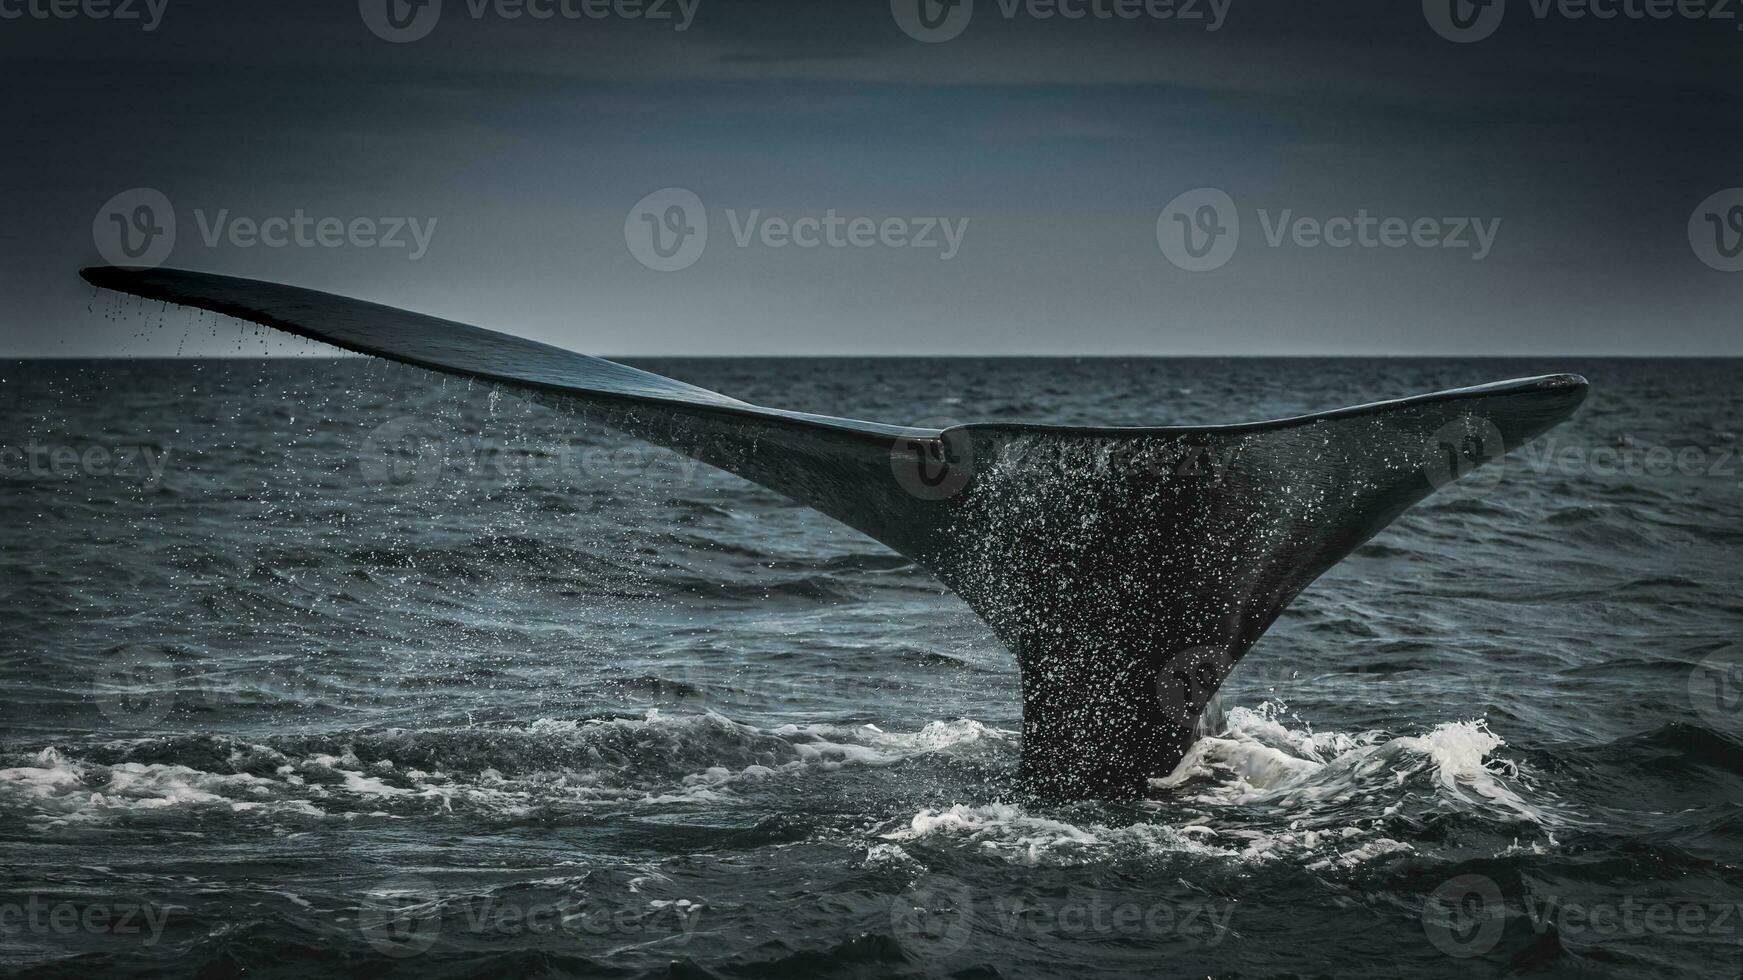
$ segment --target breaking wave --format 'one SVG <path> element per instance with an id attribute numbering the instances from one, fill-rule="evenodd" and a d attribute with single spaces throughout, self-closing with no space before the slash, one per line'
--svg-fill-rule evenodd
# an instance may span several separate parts
<path id="1" fill-rule="evenodd" d="M 512 818 L 601 804 L 721 801 L 743 785 L 853 767 L 888 767 L 918 756 L 958 754 L 1008 746 L 1015 736 L 971 720 L 937 721 L 911 733 L 887 732 L 874 725 L 787 725 L 765 729 L 733 721 L 715 712 L 672 716 L 655 709 L 638 718 L 566 720 L 541 719 L 529 724 L 379 731 L 255 740 L 219 735 L 137 739 L 80 746 L 55 745 L 12 759 L 0 772 L 0 815 L 9 812 L 39 823 L 101 822 L 143 812 L 188 809 L 309 818 L 412 817 L 465 813 Z"/>
<path id="2" fill-rule="evenodd" d="M 1496 757 L 1505 743 L 1481 721 L 1445 722 L 1420 735 L 1394 736 L 1384 732 L 1316 732 L 1304 724 L 1292 728 L 1282 706 L 1268 701 L 1256 708 L 1232 708 L 1223 732 L 1200 740 L 1172 774 L 1151 781 L 1156 795 L 1132 821 L 1073 820 L 1073 808 L 1050 812 L 1008 802 L 923 809 L 881 836 L 896 843 L 955 838 L 1022 864 L 1068 864 L 1170 851 L 1247 862 L 1294 860 L 1312 870 L 1355 866 L 1392 853 L 1410 851 L 1424 823 L 1438 816 L 1464 816 L 1527 837 L 1545 837 L 1571 819 L 1515 763 Z"/>

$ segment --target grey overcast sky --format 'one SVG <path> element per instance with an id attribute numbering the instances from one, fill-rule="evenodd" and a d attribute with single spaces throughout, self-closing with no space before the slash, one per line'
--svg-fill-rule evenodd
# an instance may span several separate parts
<path id="1" fill-rule="evenodd" d="M 99 0 L 0 0 L 0 47 L 9 105 L 0 233 L 6 326 L 0 356 L 173 353 L 184 331 L 107 318 L 74 273 L 118 242 L 169 247 L 162 264 L 293 283 L 373 299 L 600 354 L 1743 354 L 1743 190 L 1742 80 L 1743 4 L 1653 0 L 1301 2 L 1297 0 L 864 0 L 426 0 L 421 8 L 399 0 L 125 0 L 136 20 L 94 17 Z M 172 240 L 154 209 L 141 218 L 137 188 L 160 192 L 176 223 Z M 199 332 L 186 352 L 235 350 Z"/>

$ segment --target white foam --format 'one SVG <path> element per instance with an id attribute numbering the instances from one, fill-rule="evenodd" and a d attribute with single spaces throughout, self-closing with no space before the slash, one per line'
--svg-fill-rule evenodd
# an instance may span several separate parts
<path id="1" fill-rule="evenodd" d="M 98 765 L 67 749 L 47 748 L 16 768 L 0 770 L 0 803 L 35 820 L 100 822 L 126 811 L 212 808 L 250 820 L 399 819 L 467 813 L 514 819 L 553 808 L 729 802 L 741 794 L 796 791 L 780 782 L 814 778 L 845 769 L 884 769 L 929 756 L 993 759 L 1001 767 L 1014 762 L 1017 734 L 968 719 L 940 720 L 906 733 L 871 725 L 812 724 L 759 728 L 711 712 L 669 716 L 656 710 L 637 718 L 590 720 L 542 719 L 523 724 L 376 732 L 308 754 L 240 743 L 229 752 L 229 764 L 249 772 L 212 773 L 166 763 Z M 971 801 L 922 810 L 876 826 L 867 863 L 910 860 L 913 846 L 965 846 L 1018 863 L 1077 863 L 1165 853 L 1249 862 L 1285 860 L 1332 873 L 1401 852 L 1418 812 L 1435 807 L 1536 824 L 1547 834 L 1563 817 L 1517 768 L 1495 758 L 1505 743 L 1480 720 L 1449 722 L 1417 734 L 1317 732 L 1277 704 L 1229 710 L 1225 730 L 1196 744 L 1172 774 L 1152 782 L 1161 797 L 1140 810 L 1060 809 Z M 525 761 L 546 757 L 550 765 L 528 770 Z"/>
<path id="2" fill-rule="evenodd" d="M 1268 702 L 1255 709 L 1235 708 L 1229 712 L 1227 731 L 1196 743 L 1172 774 L 1151 781 L 1154 787 L 1186 795 L 1192 802 L 1214 805 L 1264 805 L 1310 810 L 1405 786 L 1412 777 L 1429 773 L 1439 799 L 1548 825 L 1557 821 L 1555 812 L 1528 802 L 1519 790 L 1525 785 L 1516 766 L 1490 757 L 1506 743 L 1480 720 L 1441 723 L 1422 735 L 1393 737 L 1375 730 L 1352 735 L 1291 729 L 1285 724 L 1283 707 Z"/>
<path id="3" fill-rule="evenodd" d="M 35 819 L 100 821 L 120 811 L 209 806 L 240 815 L 355 818 L 362 816 L 402 817 L 467 810 L 502 817 L 523 816 L 542 806 L 581 806 L 628 802 L 656 803 L 720 801 L 741 788 L 805 773 L 892 766 L 917 756 L 1009 747 L 1015 735 L 966 719 L 933 722 L 914 732 L 890 732 L 876 726 L 788 725 L 769 730 L 736 722 L 714 712 L 671 716 L 652 709 L 639 719 L 538 719 L 526 724 L 375 732 L 358 736 L 358 746 L 369 741 L 371 761 L 363 761 L 352 744 L 300 756 L 262 745 L 238 743 L 227 751 L 229 765 L 268 775 L 205 772 L 182 765 L 127 762 L 104 767 L 51 747 L 36 754 L 27 765 L 0 770 L 0 802 L 24 811 Z M 489 751 L 533 758 L 552 752 L 569 763 L 507 775 L 492 766 L 455 774 L 427 761 L 427 751 L 441 751 L 445 742 L 464 758 L 483 745 Z M 390 757 L 398 741 L 419 751 L 417 766 Z M 682 768 L 691 758 L 702 763 L 690 772 Z"/>
<path id="4" fill-rule="evenodd" d="M 1531 822 L 1548 829 L 1563 819 L 1554 807 L 1527 799 L 1529 785 L 1514 765 L 1492 758 L 1505 743 L 1480 720 L 1443 723 L 1420 735 L 1395 737 L 1383 732 L 1318 732 L 1288 715 L 1282 705 L 1267 703 L 1253 709 L 1232 708 L 1224 732 L 1198 741 L 1172 773 L 1150 783 L 1166 795 L 1147 807 L 1154 821 L 1112 827 L 1093 822 L 1077 825 L 1012 804 L 958 805 L 921 811 L 881 837 L 891 841 L 957 840 L 1022 863 L 1117 859 L 1133 851 L 1198 855 L 1250 863 L 1288 860 L 1315 871 L 1341 871 L 1412 849 L 1387 831 L 1403 812 L 1438 806 L 1482 813 L 1490 817 Z"/>
<path id="5" fill-rule="evenodd" d="M 939 810 L 925 809 L 913 816 L 904 826 L 881 835 L 884 840 L 902 842 L 937 837 L 962 837 L 984 850 L 1023 864 L 1075 864 L 1095 861 L 1112 852 L 1210 852 L 1199 839 L 1208 828 L 1198 827 L 1191 833 L 1161 824 L 1141 823 L 1118 827 L 1094 823 L 1083 827 L 1052 817 L 1038 815 L 1017 804 L 999 803 L 976 806 L 959 804 Z"/>
<path id="6" fill-rule="evenodd" d="M 81 783 L 83 778 L 83 770 L 78 764 L 64 760 L 56 749 L 50 747 L 36 754 L 34 766 L 12 768 L 0 770 L 0 787 L 39 798 L 53 796 Z"/>

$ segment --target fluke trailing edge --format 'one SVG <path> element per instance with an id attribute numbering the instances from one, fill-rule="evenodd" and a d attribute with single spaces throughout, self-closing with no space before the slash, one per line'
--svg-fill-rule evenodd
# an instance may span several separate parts
<path id="1" fill-rule="evenodd" d="M 1559 374 L 1441 392 L 1276 421 L 1216 426 L 1105 428 L 989 423 L 920 429 L 764 408 L 635 368 L 452 321 L 280 284 L 166 269 L 139 271 L 101 266 L 81 272 L 95 286 L 230 315 L 354 351 L 509 386 L 555 409 L 578 413 L 759 483 L 859 530 L 929 569 L 982 616 L 1017 656 L 1024 698 L 1023 780 L 1037 793 L 1062 798 L 1141 796 L 1149 778 L 1169 774 L 1193 741 L 1201 714 L 1232 667 L 1303 588 L 1433 490 L 1531 439 L 1570 416 L 1587 393 L 1583 378 Z"/>

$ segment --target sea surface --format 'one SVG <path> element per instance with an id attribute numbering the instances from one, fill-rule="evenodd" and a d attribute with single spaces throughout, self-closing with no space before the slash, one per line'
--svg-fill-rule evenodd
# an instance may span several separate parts
<path id="1" fill-rule="evenodd" d="M 985 419 L 1114 424 L 1214 423 L 1276 417 L 1497 379 L 1570 370 L 1589 377 L 1593 393 L 1576 419 L 1507 458 L 1499 474 L 1433 496 L 1309 588 L 1236 669 L 1221 692 L 1226 723 L 1141 803 L 1038 804 L 1014 786 L 1022 715 L 1013 658 L 924 571 L 847 528 L 750 484 L 490 389 L 364 358 L 245 358 L 0 362 L 0 596 L 0 974 L 49 977 L 568 976 L 607 977 L 1738 977 L 1743 965 L 1743 493 L 1743 364 L 1726 360 L 662 359 L 635 364 L 761 404 L 906 424 Z"/>

